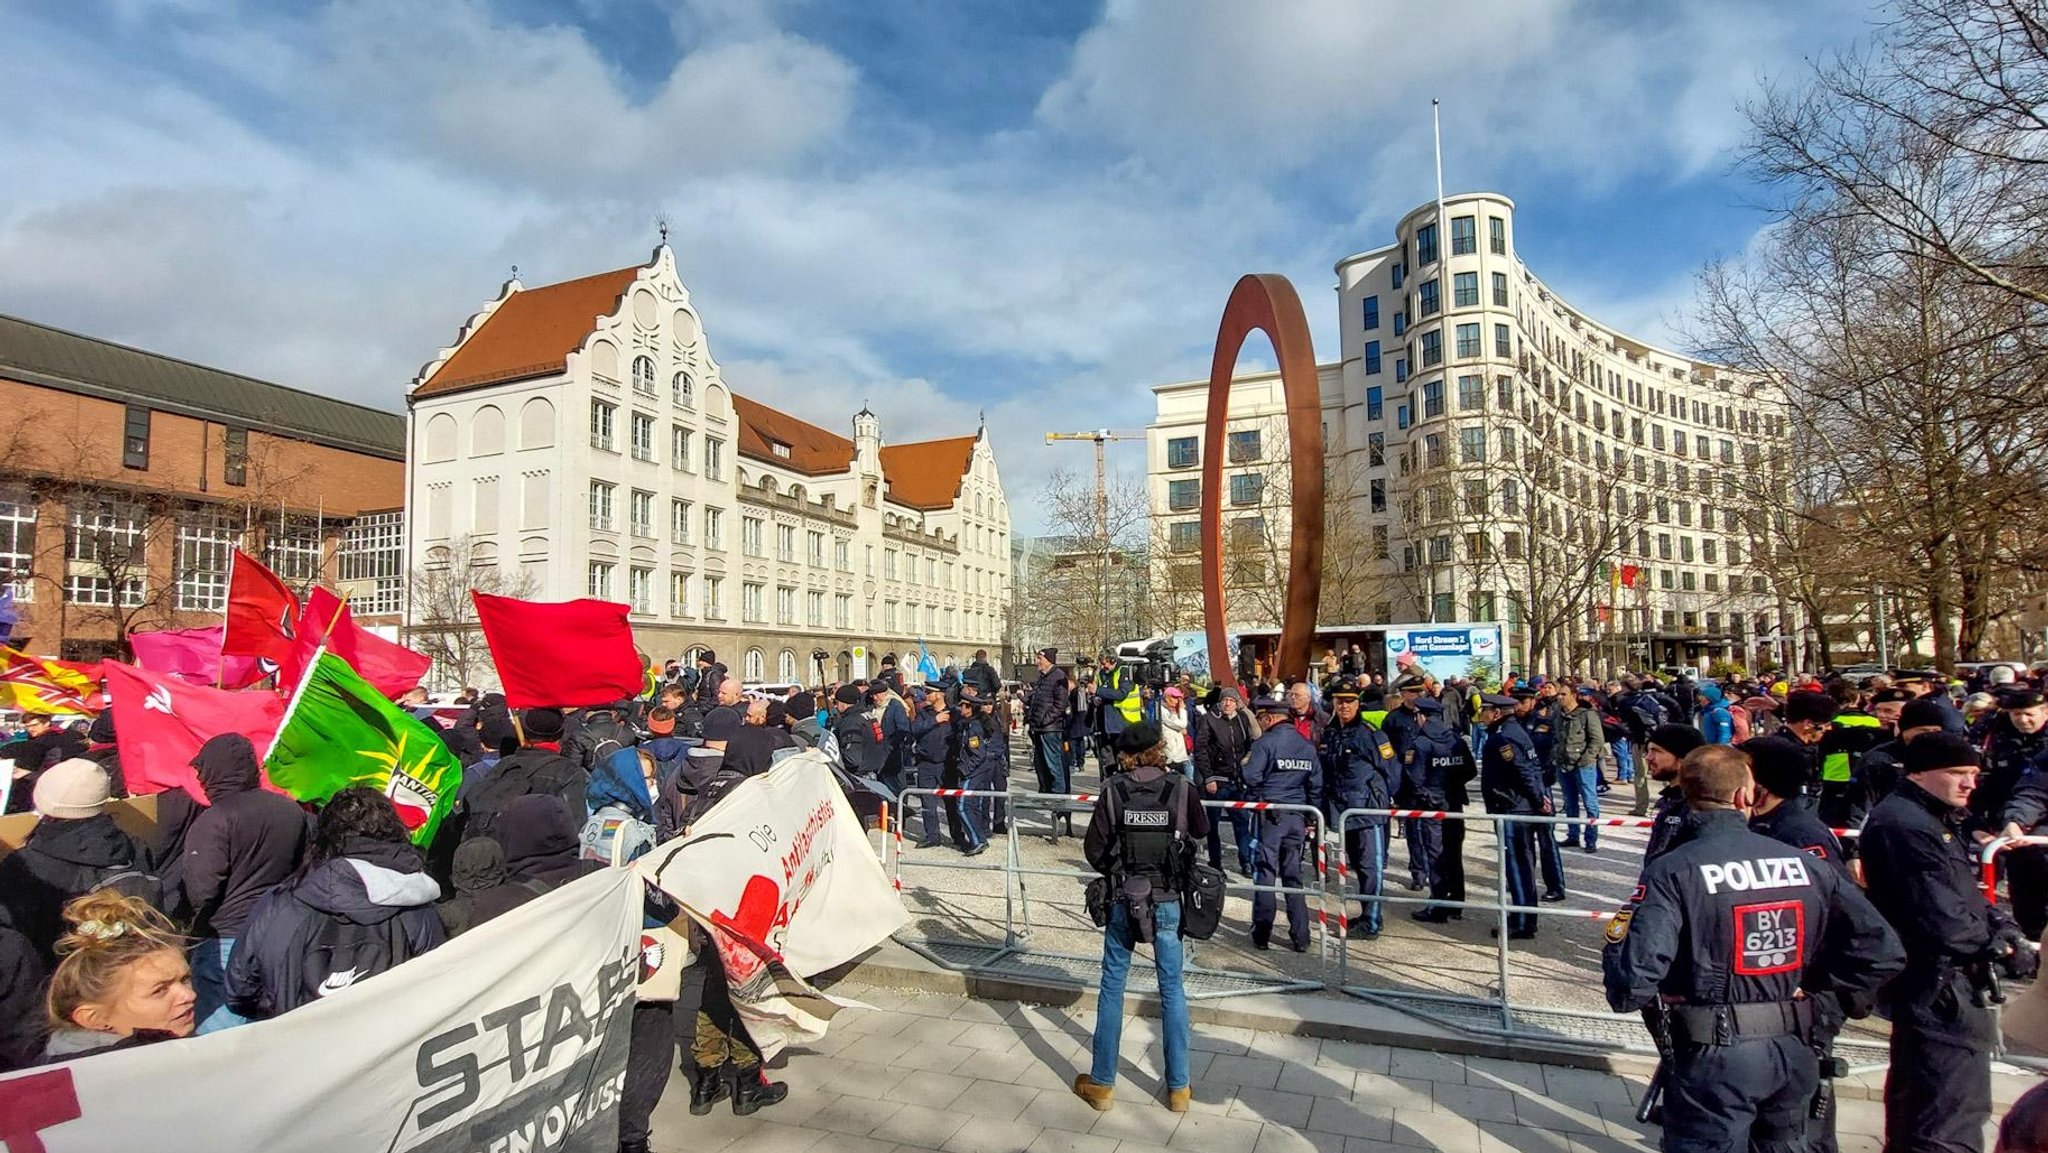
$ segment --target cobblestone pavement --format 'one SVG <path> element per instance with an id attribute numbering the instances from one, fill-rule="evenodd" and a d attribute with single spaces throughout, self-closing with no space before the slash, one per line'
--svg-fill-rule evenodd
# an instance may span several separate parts
<path id="1" fill-rule="evenodd" d="M 675 1078 L 655 1117 L 653 1148 L 664 1153 L 1152 1153 L 1160 1149 L 1196 1153 L 1412 1153 L 1418 1150 L 1595 1153 L 1656 1149 L 1657 1131 L 1632 1119 L 1643 1079 L 1565 1068 L 1197 1024 L 1193 1043 L 1194 1107 L 1186 1114 L 1172 1114 L 1161 1105 L 1156 1021 L 1127 1017 L 1115 1108 L 1098 1114 L 1071 1093 L 1072 1078 L 1086 1066 L 1094 1012 L 842 985 L 835 992 L 864 1000 L 876 1009 L 842 1013 L 823 1041 L 784 1053 L 777 1076 L 792 1086 L 788 1101 L 747 1118 L 733 1116 L 724 1102 L 707 1118 L 687 1114 L 688 1082 Z M 1877 1153 L 1883 1117 L 1877 1102 L 1844 1101 L 1840 1121 L 1843 1153 Z"/>

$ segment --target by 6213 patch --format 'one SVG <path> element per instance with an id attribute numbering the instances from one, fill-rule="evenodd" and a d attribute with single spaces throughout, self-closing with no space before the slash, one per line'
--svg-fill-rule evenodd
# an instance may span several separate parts
<path id="1" fill-rule="evenodd" d="M 1804 953 L 1804 904 L 1797 900 L 1739 905 L 1733 909 L 1734 953 L 1734 973 L 1744 976 L 1763 976 L 1795 970 L 1801 967 Z"/>

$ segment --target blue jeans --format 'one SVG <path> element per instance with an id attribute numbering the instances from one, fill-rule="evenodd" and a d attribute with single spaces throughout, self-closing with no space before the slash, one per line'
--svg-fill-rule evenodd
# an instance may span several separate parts
<path id="1" fill-rule="evenodd" d="M 1190 1086 L 1189 1053 L 1191 1033 L 1188 1004 L 1183 985 L 1183 946 L 1179 933 L 1181 911 L 1178 901 L 1162 901 L 1155 904 L 1155 939 L 1153 945 L 1161 1006 L 1161 1025 L 1165 1054 L 1165 1085 L 1170 1090 Z M 1121 1036 L 1123 999 L 1134 947 L 1124 901 L 1113 903 L 1104 932 L 1103 965 L 1092 1051 L 1091 1081 L 1109 1087 L 1116 1082 Z"/>
<path id="2" fill-rule="evenodd" d="M 1054 731 L 1045 731 L 1033 735 L 1034 763 L 1039 791 L 1045 793 L 1063 794 L 1068 793 L 1069 774 L 1065 756 L 1066 741 L 1064 735 Z"/>
<path id="3" fill-rule="evenodd" d="M 235 942 L 233 938 L 203 939 L 193 946 L 190 956 L 192 978 L 197 999 L 194 1009 L 197 1034 L 204 1034 L 249 1023 L 249 1019 L 233 1012 L 226 1007 L 227 996 L 225 974 Z"/>
<path id="4" fill-rule="evenodd" d="M 1633 765 L 1629 740 L 1625 738 L 1612 743 L 1611 747 L 1616 760 L 1618 782 L 1631 782 L 1634 778 Z"/>
<path id="5" fill-rule="evenodd" d="M 1583 806 L 1585 816 L 1593 819 L 1601 816 L 1598 794 L 1600 771 L 1596 764 L 1578 767 L 1560 774 L 1565 815 L 1569 817 L 1578 817 Z M 1590 850 L 1597 846 L 1598 826 L 1589 824 L 1584 826 L 1584 846 Z M 1576 824 L 1566 825 L 1566 844 L 1573 844 L 1579 841 L 1581 826 Z"/>

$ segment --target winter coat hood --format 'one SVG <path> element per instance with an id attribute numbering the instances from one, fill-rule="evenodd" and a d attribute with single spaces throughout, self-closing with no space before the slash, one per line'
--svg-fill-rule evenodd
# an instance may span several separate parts
<path id="1" fill-rule="evenodd" d="M 210 800 L 215 802 L 230 794 L 255 790 L 261 787 L 261 773 L 252 744 L 247 737 L 239 733 L 224 733 L 208 739 L 191 762 Z"/>
<path id="2" fill-rule="evenodd" d="M 1711 704 L 1719 704 L 1723 699 L 1723 691 L 1718 685 L 1708 684 L 1700 687 L 1698 691 L 1703 700 Z"/>
<path id="3" fill-rule="evenodd" d="M 503 847 L 494 839 L 489 837 L 476 837 L 462 843 L 453 856 L 452 867 L 452 884 L 458 894 L 475 894 L 492 888 L 506 880 L 508 873 Z"/>
<path id="4" fill-rule="evenodd" d="M 71 864 L 98 869 L 141 865 L 141 857 L 136 842 L 118 827 L 111 815 L 103 814 L 75 819 L 43 818 L 34 826 L 27 843 L 40 855 Z"/>
<path id="5" fill-rule="evenodd" d="M 440 897 L 439 885 L 424 874 L 418 852 L 409 844 L 364 840 L 348 843 L 342 856 L 312 867 L 294 887 L 294 896 L 316 911 L 360 924 L 381 924 L 409 909 L 430 905 Z"/>
<path id="6" fill-rule="evenodd" d="M 559 799 L 552 796 L 531 794 L 515 799 L 502 813 L 493 834 L 503 848 L 508 872 L 513 879 L 548 878 L 559 871 L 577 869 L 580 855 L 579 829 L 571 823 L 568 812 Z"/>
<path id="7" fill-rule="evenodd" d="M 616 806 L 624 809 L 638 820 L 653 822 L 654 803 L 649 791 L 636 748 L 621 748 L 610 753 L 593 769 L 586 791 L 587 806 L 592 813 L 608 806 Z"/>

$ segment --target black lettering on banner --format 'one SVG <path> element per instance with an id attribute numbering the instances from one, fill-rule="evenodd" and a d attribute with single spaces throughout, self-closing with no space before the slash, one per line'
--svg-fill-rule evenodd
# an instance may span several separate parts
<path id="1" fill-rule="evenodd" d="M 1804 903 L 1797 900 L 1735 906 L 1733 910 L 1733 940 L 1734 972 L 1741 976 L 1762 976 L 1798 970 L 1802 966 L 1804 953 Z"/>
<path id="2" fill-rule="evenodd" d="M 427 1129 L 470 1108 L 478 1098 L 481 1084 L 478 1058 L 472 1051 L 457 1052 L 445 1061 L 439 1060 L 442 1051 L 465 1043 L 479 1034 L 476 1025 L 465 1023 L 428 1039 L 419 1048 L 416 1055 L 416 1077 L 422 1089 L 435 1090 L 451 1079 L 459 1089 L 454 1095 L 420 1110 L 417 1121 L 418 1128 Z"/>

